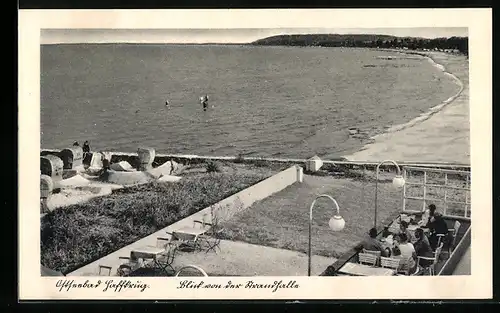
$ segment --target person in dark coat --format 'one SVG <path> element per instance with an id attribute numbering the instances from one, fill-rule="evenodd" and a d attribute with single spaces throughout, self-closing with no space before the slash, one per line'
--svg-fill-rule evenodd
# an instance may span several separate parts
<path id="1" fill-rule="evenodd" d="M 82 148 L 84 153 L 90 153 L 90 146 L 88 141 L 85 141 Z"/>
<path id="2" fill-rule="evenodd" d="M 446 222 L 440 213 L 434 213 L 432 220 L 428 223 L 428 227 L 430 231 L 429 241 L 432 249 L 435 250 L 438 246 L 438 241 L 439 237 L 442 237 L 442 240 L 447 240 L 448 232 L 448 227 Z M 444 237 L 442 236 L 437 236 L 440 235 L 444 235 Z"/>
<path id="3" fill-rule="evenodd" d="M 415 238 L 418 240 L 413 244 L 415 251 L 416 255 L 419 256 L 423 257 L 430 258 L 434 257 L 434 254 L 432 250 L 429 242 L 428 239 L 421 228 L 418 228 L 415 232 Z M 434 261 L 428 260 L 420 259 L 420 264 L 418 265 L 425 267 L 430 265 Z"/>
<path id="4" fill-rule="evenodd" d="M 379 251 L 381 252 L 381 256 L 385 256 L 384 257 L 389 255 L 388 251 L 383 247 L 381 243 L 377 238 L 377 232 L 376 228 L 371 228 L 369 231 L 369 237 L 365 238 L 362 243 L 362 247 L 367 250 L 374 251 Z"/>

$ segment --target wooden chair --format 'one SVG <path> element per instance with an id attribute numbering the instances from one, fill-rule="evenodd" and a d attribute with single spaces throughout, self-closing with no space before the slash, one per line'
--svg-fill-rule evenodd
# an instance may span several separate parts
<path id="1" fill-rule="evenodd" d="M 453 228 L 449 228 L 447 234 L 439 234 L 437 235 L 438 239 L 438 246 L 442 243 L 443 243 L 443 247 L 446 251 L 446 254 L 449 256 L 454 248 L 458 231 L 461 225 L 460 221 L 455 221 L 454 226 Z"/>
<path id="2" fill-rule="evenodd" d="M 455 247 L 456 239 L 458 232 L 460 228 L 461 224 L 459 221 L 455 221 L 454 226 L 453 228 L 447 230 L 451 233 L 451 236 L 450 241 L 447 248 L 449 254 Z"/>
<path id="3" fill-rule="evenodd" d="M 387 257 L 381 257 L 380 259 L 381 263 L 381 267 L 386 268 L 395 269 L 393 270 L 398 271 L 400 268 L 400 259 L 391 258 Z"/>
<path id="4" fill-rule="evenodd" d="M 399 267 L 397 271 L 398 274 L 406 275 L 410 275 L 410 269 L 409 265 L 411 257 L 410 257 L 406 259 L 400 259 L 400 262 Z"/>
<path id="5" fill-rule="evenodd" d="M 111 272 L 112 268 L 113 267 L 104 265 L 99 265 L 98 277 L 99 276 L 111 276 Z M 103 275 L 103 271 L 108 273 L 106 274 L 108 275 Z"/>
<path id="6" fill-rule="evenodd" d="M 381 251 L 375 250 L 368 250 L 363 248 L 362 253 L 365 253 L 375 255 L 377 257 L 377 261 L 376 265 L 379 265 L 379 263 L 381 255 Z"/>
<path id="7" fill-rule="evenodd" d="M 364 264 L 374 266 L 376 266 L 378 262 L 379 257 L 375 256 L 377 255 L 366 253 L 359 253 L 358 256 L 358 263 L 360 264 Z"/>
<path id="8" fill-rule="evenodd" d="M 370 250 L 364 249 L 363 248 L 362 252 L 367 254 L 371 254 L 377 256 L 377 257 L 381 257 L 381 251 Z"/>
<path id="9" fill-rule="evenodd" d="M 423 271 L 424 270 L 428 270 L 430 276 L 434 276 L 435 275 L 436 265 L 438 263 L 441 252 L 443 247 L 443 243 L 441 243 L 436 250 L 433 257 L 429 257 L 417 256 L 417 264 L 421 265 L 420 264 L 421 259 L 422 260 L 432 261 L 433 262 L 426 266 L 422 266 Z"/>

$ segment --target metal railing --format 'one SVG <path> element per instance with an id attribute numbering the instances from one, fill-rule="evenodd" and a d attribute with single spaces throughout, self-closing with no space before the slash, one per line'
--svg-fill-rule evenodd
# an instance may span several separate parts
<path id="1" fill-rule="evenodd" d="M 407 166 L 403 168 L 403 176 L 406 182 L 403 191 L 403 211 L 424 211 L 430 203 L 435 203 L 444 216 L 466 218 L 470 219 L 471 208 L 470 191 L 470 186 L 471 172 L 454 170 L 432 168 Z M 409 202 L 420 202 L 421 204 L 411 206 Z M 413 195 L 416 191 L 417 195 Z"/>

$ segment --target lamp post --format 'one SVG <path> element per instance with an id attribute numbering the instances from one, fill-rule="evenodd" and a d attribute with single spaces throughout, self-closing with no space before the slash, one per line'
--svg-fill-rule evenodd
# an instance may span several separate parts
<path id="1" fill-rule="evenodd" d="M 344 219 L 340 216 L 339 211 L 339 206 L 334 198 L 326 194 L 322 194 L 317 196 L 312 203 L 310 207 L 309 229 L 308 254 L 308 276 L 311 276 L 311 243 L 312 217 L 313 208 L 317 200 L 321 198 L 327 198 L 331 200 L 334 204 L 336 208 L 336 214 L 329 220 L 329 224 L 330 228 L 334 231 L 339 231 L 343 229 L 345 225 Z"/>
<path id="2" fill-rule="evenodd" d="M 405 185 L 405 181 L 401 174 L 401 170 L 399 166 L 395 161 L 391 160 L 384 160 L 377 165 L 376 169 L 376 173 L 375 194 L 375 208 L 374 225 L 375 229 L 377 225 L 377 223 L 378 195 L 378 190 L 379 170 L 381 165 L 385 163 L 391 163 L 395 165 L 397 169 L 397 174 L 393 179 L 392 183 L 394 187 L 399 188 L 403 187 Z"/>

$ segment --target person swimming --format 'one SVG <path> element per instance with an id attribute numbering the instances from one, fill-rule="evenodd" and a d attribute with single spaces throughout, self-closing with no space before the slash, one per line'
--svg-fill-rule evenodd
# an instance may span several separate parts
<path id="1" fill-rule="evenodd" d="M 200 100 L 202 104 L 204 112 L 205 110 L 206 112 L 208 105 L 208 99 L 209 99 L 208 95 L 203 96 L 205 97 L 200 97 Z"/>

